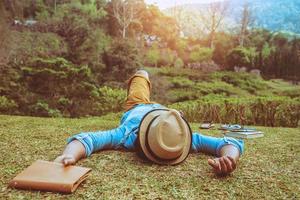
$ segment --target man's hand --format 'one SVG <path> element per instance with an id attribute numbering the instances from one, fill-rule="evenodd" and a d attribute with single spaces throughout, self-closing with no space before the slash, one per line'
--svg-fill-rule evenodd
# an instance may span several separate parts
<path id="1" fill-rule="evenodd" d="M 214 170 L 216 174 L 221 175 L 225 175 L 229 174 L 235 170 L 236 168 L 237 161 L 233 158 L 229 156 L 221 156 L 223 157 L 212 159 L 208 159 L 208 164 L 213 167 Z"/>
<path id="2" fill-rule="evenodd" d="M 73 155 L 63 155 L 65 154 L 62 155 L 57 157 L 54 161 L 55 162 L 62 163 L 64 166 L 73 165 L 76 163 L 76 160 Z"/>

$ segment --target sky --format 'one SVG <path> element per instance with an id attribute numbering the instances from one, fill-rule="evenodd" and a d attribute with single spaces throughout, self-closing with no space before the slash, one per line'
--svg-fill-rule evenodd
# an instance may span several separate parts
<path id="1" fill-rule="evenodd" d="M 149 4 L 153 4 L 157 5 L 160 9 L 164 9 L 170 7 L 172 7 L 176 5 L 188 4 L 203 3 L 208 3 L 216 1 L 221 1 L 219 0 L 145 0 L 145 2 Z"/>

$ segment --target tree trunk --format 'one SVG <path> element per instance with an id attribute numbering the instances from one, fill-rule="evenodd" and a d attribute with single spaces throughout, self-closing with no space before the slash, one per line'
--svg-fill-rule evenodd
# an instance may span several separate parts
<path id="1" fill-rule="evenodd" d="M 214 41 L 215 33 L 213 30 L 210 34 L 209 41 L 210 48 L 213 49 L 214 47 Z"/>
<path id="2" fill-rule="evenodd" d="M 126 37 L 126 27 L 124 26 L 122 30 L 122 38 L 125 39 Z"/>
<path id="3" fill-rule="evenodd" d="M 54 13 L 56 13 L 57 5 L 57 0 L 54 0 Z"/>

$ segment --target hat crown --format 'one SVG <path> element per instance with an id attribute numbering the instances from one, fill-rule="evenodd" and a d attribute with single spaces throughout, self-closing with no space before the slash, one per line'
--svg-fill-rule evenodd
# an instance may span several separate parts
<path id="1" fill-rule="evenodd" d="M 166 113 L 162 114 L 154 120 L 150 127 L 148 137 L 149 145 L 153 153 L 158 157 L 162 159 L 174 159 L 178 157 L 182 154 L 186 142 L 187 136 L 185 128 L 186 128 L 183 123 L 180 114 L 176 111 L 171 111 Z"/>
<path id="2" fill-rule="evenodd" d="M 184 161 L 187 157 L 189 153 L 191 147 L 192 139 L 192 133 L 188 123 L 186 121 L 181 115 L 178 111 L 171 109 L 154 109 L 147 113 L 143 118 L 139 127 L 138 142 L 140 150 L 139 153 L 155 163 L 173 165 L 178 164 Z"/>

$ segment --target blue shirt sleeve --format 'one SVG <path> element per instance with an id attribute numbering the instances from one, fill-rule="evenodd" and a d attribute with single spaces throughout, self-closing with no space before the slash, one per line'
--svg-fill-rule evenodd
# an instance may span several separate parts
<path id="1" fill-rule="evenodd" d="M 228 145 L 233 145 L 238 148 L 238 149 L 241 155 L 242 154 L 244 150 L 244 142 L 241 140 L 239 140 L 232 138 L 229 137 L 219 138 L 209 136 L 205 136 L 201 134 L 195 133 L 193 133 L 192 138 L 192 152 L 202 152 L 210 154 L 217 156 L 220 156 L 220 151 L 223 146 Z"/>
<path id="2" fill-rule="evenodd" d="M 84 145 L 85 149 L 86 157 L 90 156 L 93 153 L 100 150 L 109 149 L 117 149 L 121 147 L 120 144 L 121 142 L 124 137 L 124 133 L 125 133 L 124 127 L 121 126 L 115 129 L 104 131 L 90 132 L 86 132 L 75 135 L 69 138 L 68 138 L 67 142 L 69 143 L 75 139 L 79 141 Z"/>

